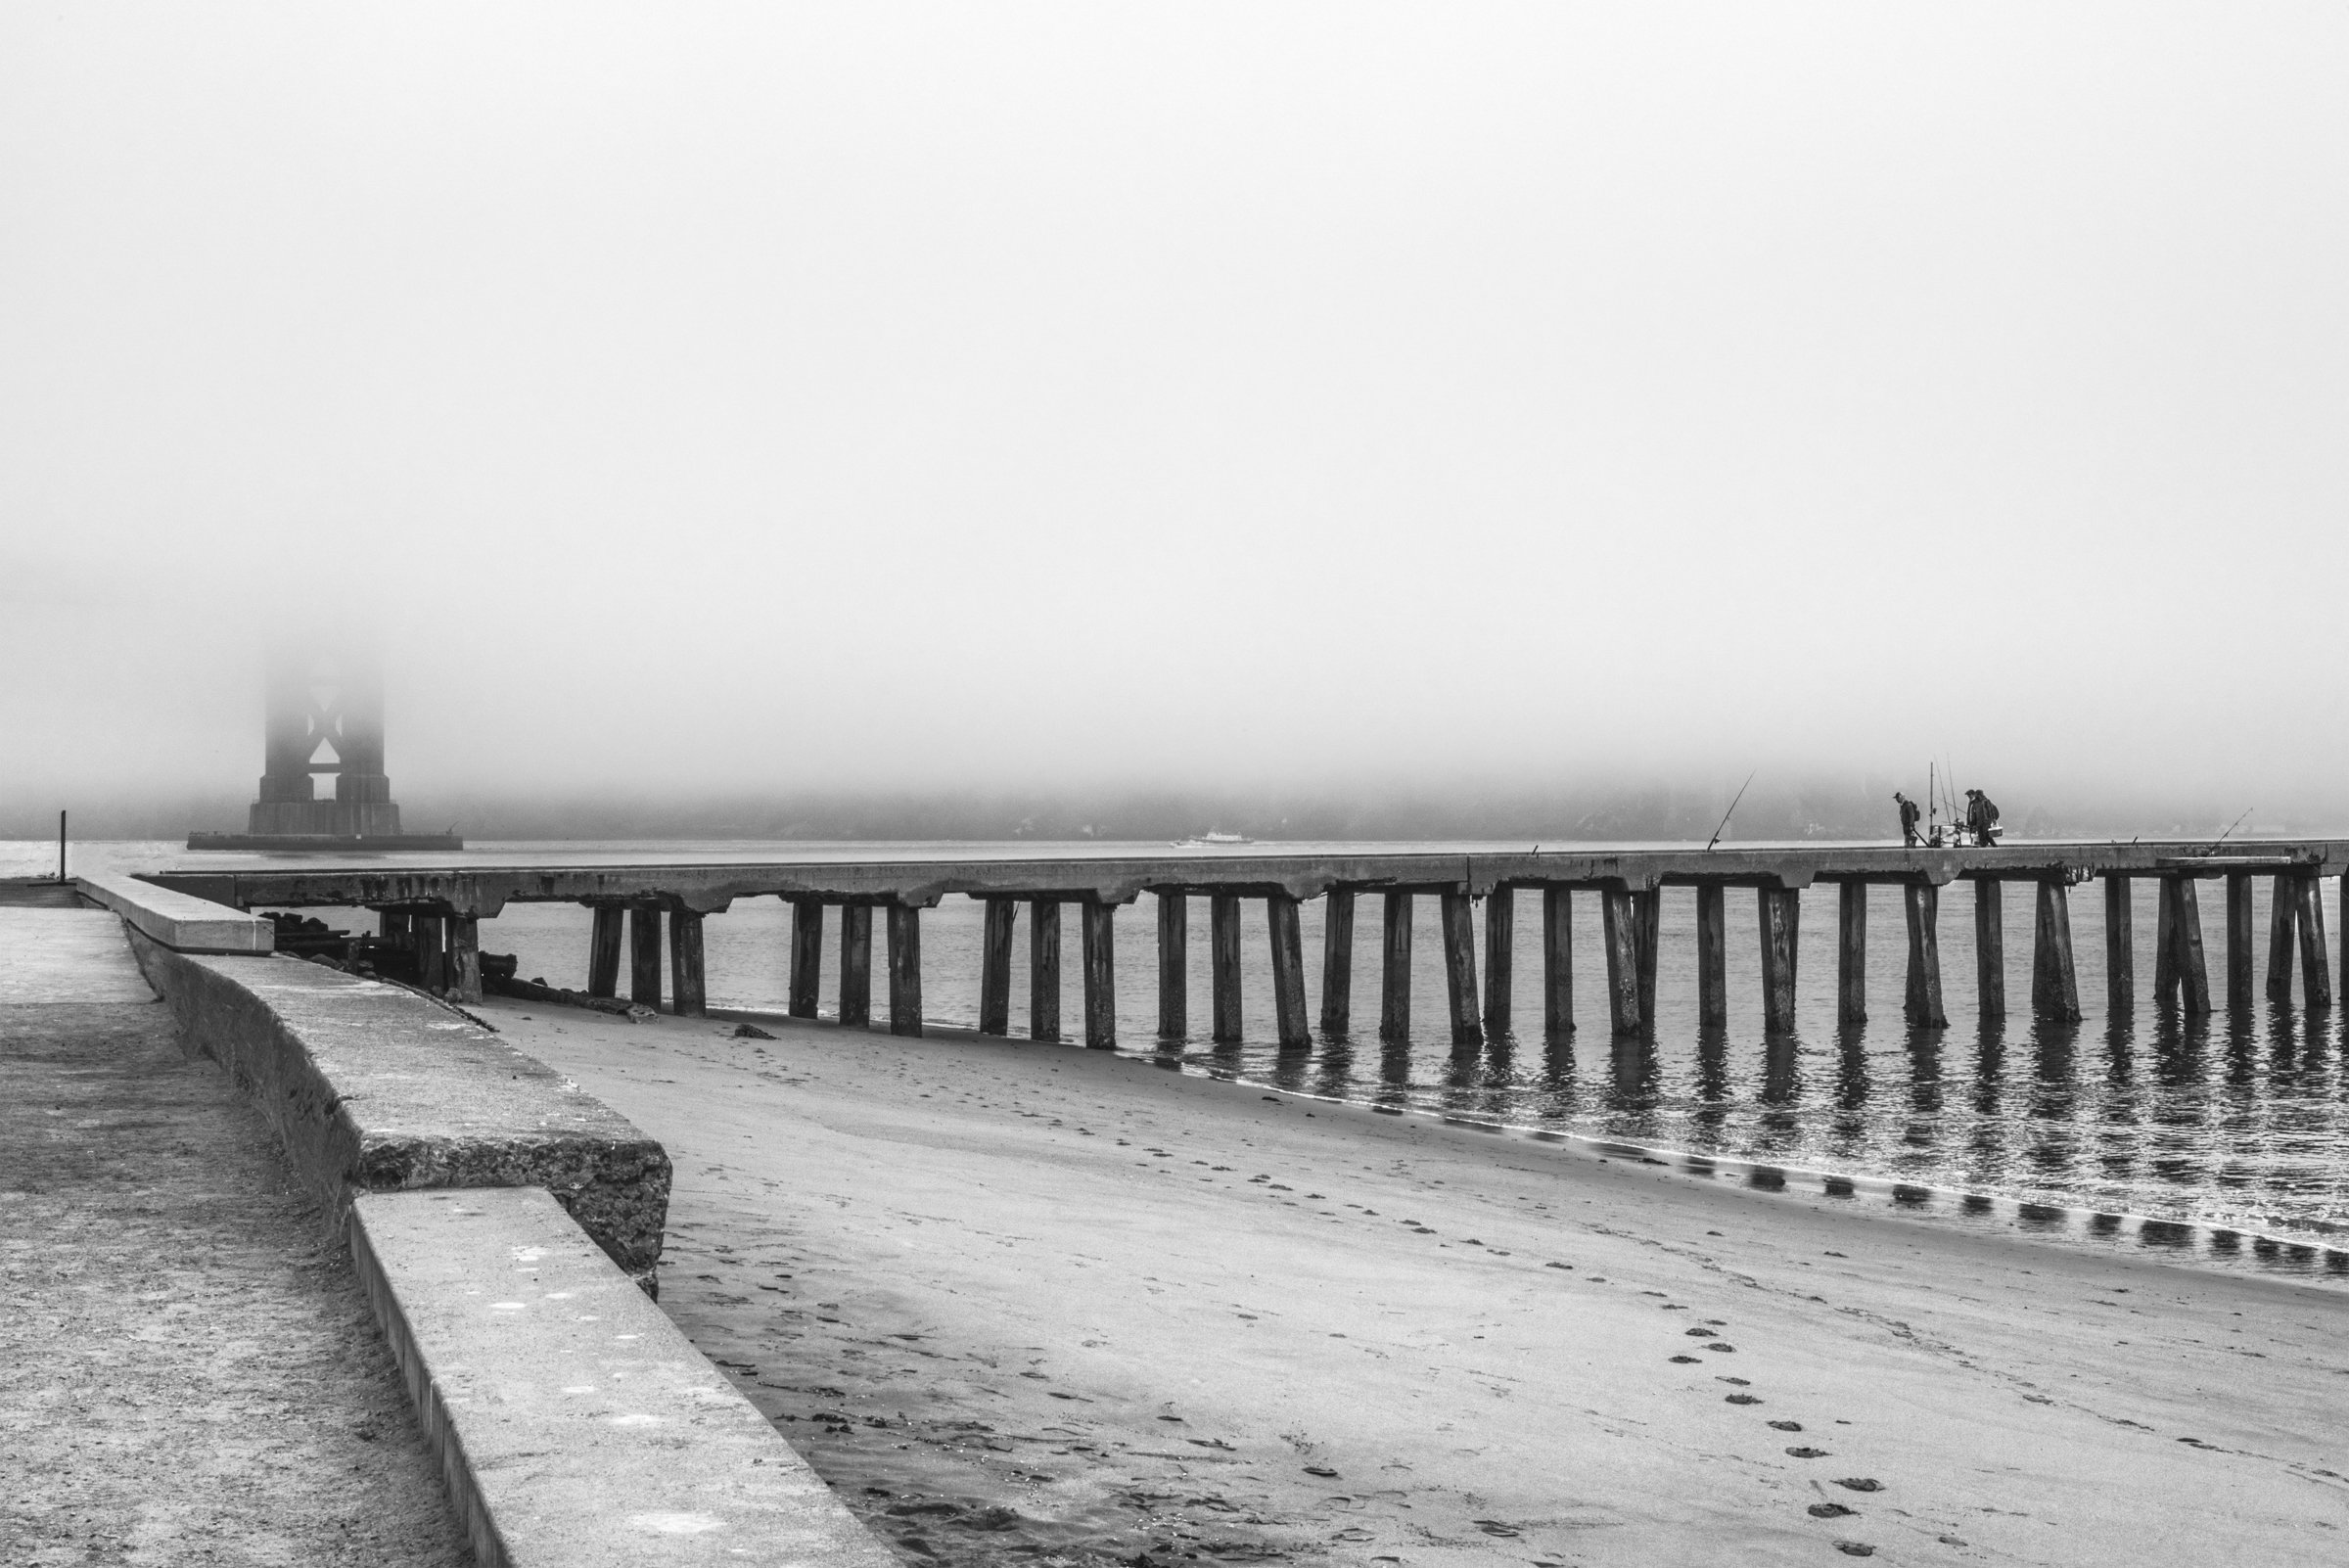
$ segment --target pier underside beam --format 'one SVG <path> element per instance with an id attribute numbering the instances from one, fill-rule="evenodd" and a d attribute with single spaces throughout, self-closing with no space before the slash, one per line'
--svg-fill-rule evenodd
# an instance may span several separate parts
<path id="1" fill-rule="evenodd" d="M 2252 878 L 2245 872 L 2229 872 L 2226 877 L 2226 1004 L 2230 1011 L 2248 1009 L 2254 1002 L 2253 985 L 2256 970 L 2254 899 Z"/>
<path id="2" fill-rule="evenodd" d="M 985 900 L 981 986 L 978 1028 L 981 1034 L 999 1037 L 1008 1036 L 1011 982 L 1018 903 L 1011 898 L 990 898 Z"/>
<path id="3" fill-rule="evenodd" d="M 591 931 L 587 988 L 588 994 L 597 997 L 616 997 L 622 946 L 623 910 L 616 905 L 598 904 L 591 906 Z"/>
<path id="4" fill-rule="evenodd" d="M 1081 906 L 1082 924 L 1082 945 L 1086 1047 L 1100 1049 L 1115 1048 L 1116 1041 L 1114 960 L 1114 917 L 1117 905 L 1090 899 Z"/>
<path id="5" fill-rule="evenodd" d="M 824 906 L 817 899 L 795 899 L 791 900 L 792 914 L 791 949 L 788 982 L 788 1012 L 792 1017 L 812 1018 L 817 1017 L 823 942 Z"/>
<path id="6" fill-rule="evenodd" d="M 1484 1025 L 1489 1037 L 1498 1040 L 1511 1036 L 1515 888 L 1505 884 L 1497 886 L 1486 899 L 1485 915 Z"/>
<path id="7" fill-rule="evenodd" d="M 1285 1050 L 1310 1046 L 1312 1038 L 1308 1021 L 1299 900 L 1276 893 L 1266 899 L 1278 1041 Z"/>
<path id="8" fill-rule="evenodd" d="M 1055 1042 L 1061 1039 L 1060 1013 L 1061 986 L 1060 907 L 1055 899 L 1035 899 L 1030 904 L 1030 958 L 1029 1038 L 1035 1041 Z"/>
<path id="9" fill-rule="evenodd" d="M 448 988 L 453 998 L 461 1002 L 480 1002 L 483 996 L 478 919 L 468 916 L 454 916 L 447 921 Z"/>
<path id="10" fill-rule="evenodd" d="M 1642 1024 L 1639 1003 L 1635 920 L 1631 892 L 1610 886 L 1600 891 L 1602 937 L 1606 959 L 1610 1020 L 1612 1032 L 1618 1036 L 1636 1033 Z"/>
<path id="11" fill-rule="evenodd" d="M 1866 1023 L 1866 932 L 1868 890 L 1866 883 L 1854 880 L 1841 883 L 1838 896 L 1838 1026 L 1844 1028 L 1859 1028 Z"/>
<path id="12" fill-rule="evenodd" d="M 1726 975 L 1726 887 L 1720 882 L 1704 882 L 1695 887 L 1698 994 L 1698 1023 L 1701 1030 L 1721 1030 L 1727 1026 L 1727 1004 Z"/>
<path id="13" fill-rule="evenodd" d="M 2062 879 L 2049 878 L 2038 881 L 2034 937 L 2033 1008 L 2035 1017 L 2056 1023 L 2075 1023 L 2081 1018 L 2068 909 L 2068 886 Z"/>
<path id="14" fill-rule="evenodd" d="M 1544 1041 L 1565 1041 L 1574 1032 L 1572 934 L 1570 890 L 1546 886 L 1543 891 L 1543 931 Z"/>
<path id="15" fill-rule="evenodd" d="M 2131 878 L 2120 875 L 2107 875 L 2102 879 L 2105 918 L 2105 957 L 2108 1017 L 2123 1020 L 2133 1014 L 2135 992 L 2133 909 Z"/>
<path id="16" fill-rule="evenodd" d="M 1157 897 L 1158 1000 L 1158 1034 L 1161 1038 L 1180 1038 L 1187 1035 L 1187 897 L 1179 892 L 1160 892 Z"/>
<path id="17" fill-rule="evenodd" d="M 1791 1034 L 1796 1028 L 1796 992 L 1800 904 L 1800 889 L 1765 887 L 1757 889 L 1766 1033 L 1775 1035 Z"/>
<path id="18" fill-rule="evenodd" d="M 1342 1038 L 1350 1032 L 1352 959 L 1356 896 L 1351 890 L 1333 890 L 1328 894 L 1324 913 L 1324 942 L 1320 1019 L 1321 1033 L 1328 1038 Z"/>
<path id="19" fill-rule="evenodd" d="M 887 910 L 887 933 L 891 1034 L 918 1038 L 923 1034 L 923 1004 L 920 948 L 920 908 L 892 903 Z"/>
<path id="20" fill-rule="evenodd" d="M 2303 873 L 2293 878 L 2302 973 L 2304 1006 L 2310 1009 L 2328 1008 L 2331 1004 L 2331 982 L 2326 938 L 2320 881 L 2314 873 Z"/>
<path id="21" fill-rule="evenodd" d="M 1391 892 L 1384 894 L 1380 1038 L 1383 1041 L 1407 1043 L 1409 1038 L 1411 991 L 1410 980 L 1412 894 Z"/>
<path id="22" fill-rule="evenodd" d="M 1928 884 L 1906 884 L 1903 889 L 1908 942 L 1904 1013 L 1907 1022 L 1913 1027 L 1944 1028 L 1947 1024 L 1938 948 L 1938 888 Z"/>
<path id="23" fill-rule="evenodd" d="M 1980 1020 L 1985 1024 L 2003 1022 L 2006 1012 L 2004 977 L 2003 881 L 1986 878 L 1974 882 L 1974 916 L 1977 973 L 1977 995 Z"/>
<path id="24" fill-rule="evenodd" d="M 837 1021 L 844 1026 L 870 1027 L 871 1018 L 871 905 L 853 904 L 843 906 L 840 950 L 840 991 Z"/>
<path id="25" fill-rule="evenodd" d="M 2297 899 L 2289 875 L 2279 875 L 2271 878 L 2271 914 L 2265 990 L 2269 999 L 2280 1002 L 2290 1001 L 2296 941 Z"/>
<path id="26" fill-rule="evenodd" d="M 661 1007 L 663 987 L 663 912 L 658 904 L 639 902 L 629 907 L 630 974 L 630 999 L 655 1010 Z"/>
<path id="27" fill-rule="evenodd" d="M 1217 894 L 1211 898 L 1211 951 L 1212 1039 L 1218 1043 L 1237 1043 L 1243 1038 L 1241 969 L 1241 908 L 1238 895 Z"/>
<path id="28" fill-rule="evenodd" d="M 679 1016 L 707 1016 L 706 976 L 704 952 L 704 914 L 680 908 L 669 915 L 669 938 L 670 983 L 674 1013 Z"/>
<path id="29" fill-rule="evenodd" d="M 1470 895 L 1465 891 L 1442 893 L 1440 906 L 1451 1038 L 1455 1045 L 1481 1043 L 1483 1035 L 1479 1004 L 1474 939 L 1474 913 Z"/>
<path id="30" fill-rule="evenodd" d="M 1660 944 L 1661 888 L 1632 893 L 1634 927 L 1637 960 L 1638 1013 L 1641 1028 L 1652 1030 L 1655 1016 L 1656 982 Z"/>

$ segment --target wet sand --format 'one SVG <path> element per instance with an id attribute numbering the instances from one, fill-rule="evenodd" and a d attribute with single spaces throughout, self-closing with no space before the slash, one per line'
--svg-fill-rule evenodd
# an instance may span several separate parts
<path id="1" fill-rule="evenodd" d="M 736 1039 L 721 1019 L 643 1023 L 495 1000 L 484 1010 L 504 1032 L 660 1136 L 677 1164 L 662 1303 L 875 1529 L 913 1562 L 1042 1560 L 1622 1563 L 1938 1562 L 2311 1564 L 2349 1554 L 2349 1296 L 2324 1287 L 2171 1267 L 1725 1186 L 1564 1146 L 1302 1100 L 1094 1052 L 948 1036 L 918 1040 L 762 1018 L 774 1040 Z"/>

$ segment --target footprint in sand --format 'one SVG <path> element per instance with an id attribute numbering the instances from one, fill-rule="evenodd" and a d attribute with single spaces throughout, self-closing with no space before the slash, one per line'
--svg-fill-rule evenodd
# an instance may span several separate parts
<path id="1" fill-rule="evenodd" d="M 1676 1355 L 1669 1359 L 1671 1362 L 1682 1364 L 1697 1364 L 1700 1358 L 1684 1355 Z"/>
<path id="2" fill-rule="evenodd" d="M 1773 1429 L 1784 1432 L 1800 1432 L 1803 1428 L 1799 1422 L 1791 1420 L 1773 1420 L 1767 1423 Z"/>
<path id="3" fill-rule="evenodd" d="M 1754 1406 L 1763 1403 L 1762 1398 L 1743 1393 L 1735 1393 L 1726 1397 L 1726 1402 L 1736 1406 Z"/>
<path id="4" fill-rule="evenodd" d="M 1802 1446 L 1787 1448 L 1784 1452 L 1789 1456 L 1804 1459 L 1810 1459 L 1828 1456 L 1827 1451 Z"/>
<path id="5" fill-rule="evenodd" d="M 1819 1518 L 1835 1518 L 1855 1516 L 1856 1511 L 1842 1504 L 1831 1502 L 1819 1502 L 1809 1505 L 1807 1511 L 1811 1516 Z"/>
<path id="6" fill-rule="evenodd" d="M 1882 1484 L 1874 1478 L 1841 1478 L 1834 1483 L 1851 1491 L 1865 1493 L 1872 1493 L 1882 1490 Z"/>
<path id="7" fill-rule="evenodd" d="M 1849 1541 L 1839 1541 L 1834 1544 L 1836 1549 L 1845 1555 L 1857 1557 L 1868 1557 L 1874 1554 L 1876 1548 L 1869 1545 Z"/>

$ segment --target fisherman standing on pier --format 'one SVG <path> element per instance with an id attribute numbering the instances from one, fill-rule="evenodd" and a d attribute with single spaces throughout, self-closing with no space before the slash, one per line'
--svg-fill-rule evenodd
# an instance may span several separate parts
<path id="1" fill-rule="evenodd" d="M 1920 842 L 1918 828 L 1921 812 L 1917 805 L 1896 790 L 1893 797 L 1898 806 L 1905 847 L 1917 847 Z"/>
<path id="2" fill-rule="evenodd" d="M 1994 847 L 2001 830 L 1999 823 L 2000 816 L 1997 806 L 1979 789 L 1970 789 L 1965 792 L 1967 799 L 1965 825 L 1972 835 L 1974 844 L 1979 847 Z"/>

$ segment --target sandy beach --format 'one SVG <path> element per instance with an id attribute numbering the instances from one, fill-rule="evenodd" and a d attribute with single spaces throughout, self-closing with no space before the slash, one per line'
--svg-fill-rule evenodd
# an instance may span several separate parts
<path id="1" fill-rule="evenodd" d="M 917 1040 L 761 1017 L 772 1040 L 735 1038 L 733 1020 L 666 1018 L 637 1025 L 559 1008 L 492 1000 L 496 1027 L 661 1137 L 678 1168 L 662 1303 L 867 1520 L 912 1561 L 1052 1560 L 1619 1563 L 1810 1562 L 2318 1563 L 2349 1551 L 2349 1443 L 2337 1411 L 2349 1388 L 2349 1298 L 2321 1287 L 2161 1265 L 1722 1185 L 1557 1145 L 1286 1096 L 1105 1054 L 951 1035 Z"/>

